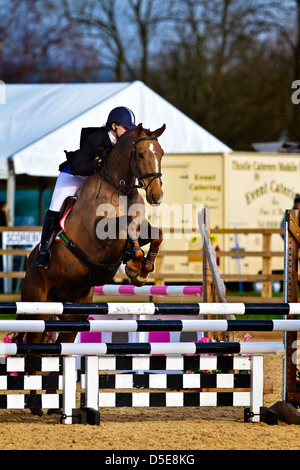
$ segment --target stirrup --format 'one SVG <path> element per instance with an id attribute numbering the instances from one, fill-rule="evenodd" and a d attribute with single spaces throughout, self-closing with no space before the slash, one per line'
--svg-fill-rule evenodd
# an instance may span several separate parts
<path id="1" fill-rule="evenodd" d="M 50 250 L 46 249 L 42 250 L 41 249 L 38 253 L 37 258 L 34 264 L 37 267 L 43 269 L 48 269 L 50 268 L 51 258 L 51 254 Z"/>

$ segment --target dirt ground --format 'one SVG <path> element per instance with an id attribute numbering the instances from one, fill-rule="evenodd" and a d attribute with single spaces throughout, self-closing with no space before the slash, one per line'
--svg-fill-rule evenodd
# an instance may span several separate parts
<path id="1" fill-rule="evenodd" d="M 300 450 L 300 426 L 283 423 L 273 426 L 262 423 L 244 423 L 243 418 L 244 409 L 223 407 L 203 408 L 157 408 L 145 409 L 123 408 L 114 409 L 108 408 L 101 409 L 101 426 L 61 425 L 57 415 L 39 417 L 33 416 L 26 410 L 0 410 L 0 450 L 104 450 L 108 451 L 131 450 L 193 451 L 202 450 Z M 282 355 L 265 355 L 264 363 L 265 377 L 269 378 L 273 386 L 273 393 L 264 396 L 264 406 L 271 406 L 281 399 L 282 369 Z M 282 338 L 270 332 L 267 340 L 276 341 Z M 251 341 L 265 340 L 265 337 L 252 335 Z"/>

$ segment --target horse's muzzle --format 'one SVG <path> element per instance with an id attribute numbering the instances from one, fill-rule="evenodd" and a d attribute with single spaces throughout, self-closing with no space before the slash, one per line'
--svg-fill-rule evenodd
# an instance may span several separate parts
<path id="1" fill-rule="evenodd" d="M 151 205 L 158 205 L 162 202 L 163 198 L 163 192 L 161 188 L 161 186 L 158 182 L 158 184 L 153 185 L 153 189 L 152 187 L 149 187 L 147 193 L 146 191 L 146 196 L 147 202 Z"/>

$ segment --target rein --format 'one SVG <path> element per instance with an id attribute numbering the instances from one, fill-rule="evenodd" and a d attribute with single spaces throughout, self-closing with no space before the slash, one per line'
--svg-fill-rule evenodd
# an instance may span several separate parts
<path id="1" fill-rule="evenodd" d="M 97 196 L 97 199 L 99 196 L 103 179 L 114 187 L 120 192 L 122 192 L 126 194 L 124 190 L 125 187 L 129 189 L 141 188 L 146 191 L 154 179 L 161 178 L 162 174 L 163 173 L 157 172 L 141 174 L 136 155 L 136 145 L 142 141 L 153 140 L 157 141 L 157 137 L 143 137 L 133 142 L 132 146 L 131 155 L 133 159 L 136 172 L 135 176 L 138 180 L 139 184 L 137 185 L 127 185 L 125 180 L 119 180 L 109 174 L 106 167 L 107 163 L 107 160 L 105 160 L 104 165 L 104 170 L 106 178 L 103 173 L 100 186 Z M 146 186 L 143 179 L 153 177 Z M 108 178 L 112 179 L 118 183 L 118 186 L 113 183 Z"/>

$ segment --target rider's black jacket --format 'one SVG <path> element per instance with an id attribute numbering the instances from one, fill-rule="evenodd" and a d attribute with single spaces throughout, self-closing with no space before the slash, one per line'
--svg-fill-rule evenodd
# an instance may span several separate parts
<path id="1" fill-rule="evenodd" d="M 92 133 L 88 133 L 90 128 L 86 129 L 88 136 L 84 138 L 83 128 L 82 132 L 80 146 L 78 150 L 70 152 L 65 151 L 67 160 L 59 166 L 59 171 L 62 171 L 70 164 L 72 174 L 75 175 L 88 176 L 98 171 L 101 165 L 101 161 L 105 159 L 111 151 L 113 146 L 108 135 L 109 130 L 105 127 L 101 127 L 96 130 L 92 127 Z"/>

